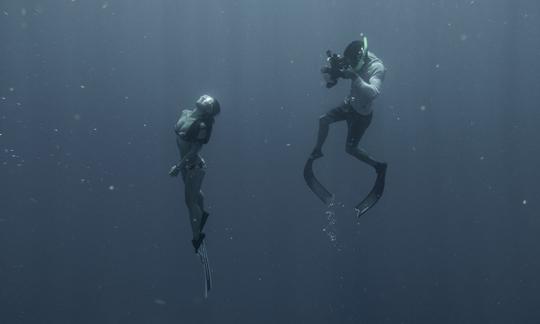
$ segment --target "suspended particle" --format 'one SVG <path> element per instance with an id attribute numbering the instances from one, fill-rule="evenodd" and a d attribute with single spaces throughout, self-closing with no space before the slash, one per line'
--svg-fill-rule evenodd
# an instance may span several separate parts
<path id="1" fill-rule="evenodd" d="M 43 14 L 44 11 L 42 7 L 38 5 L 37 4 L 34 8 L 34 12 L 39 15 L 39 14 Z"/>

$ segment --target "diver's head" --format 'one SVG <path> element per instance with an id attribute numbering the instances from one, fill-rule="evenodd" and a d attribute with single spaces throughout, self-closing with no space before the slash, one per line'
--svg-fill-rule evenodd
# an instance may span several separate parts
<path id="1" fill-rule="evenodd" d="M 214 117 L 220 113 L 220 105 L 218 101 L 214 98 L 208 95 L 202 95 L 196 102 L 196 106 L 198 110 L 205 115 Z"/>
<path id="2" fill-rule="evenodd" d="M 360 40 L 356 40 L 350 43 L 346 48 L 343 55 L 349 65 L 350 64 L 354 68 L 358 66 L 359 64 L 363 64 L 368 54 L 368 47 L 367 38 L 362 33 Z"/>

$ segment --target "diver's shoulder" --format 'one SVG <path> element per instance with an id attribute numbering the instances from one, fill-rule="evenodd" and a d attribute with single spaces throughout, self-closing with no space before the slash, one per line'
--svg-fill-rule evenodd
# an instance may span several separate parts
<path id="1" fill-rule="evenodd" d="M 380 58 L 371 51 L 368 51 L 368 57 L 370 61 L 383 61 Z"/>
<path id="2" fill-rule="evenodd" d="M 368 56 L 370 64 L 371 65 L 376 65 L 384 67 L 384 64 L 381 58 L 380 58 L 373 53 L 369 51 Z"/>
<path id="3" fill-rule="evenodd" d="M 386 72 L 386 68 L 382 60 L 374 54 L 370 52 L 368 53 L 369 57 L 369 63 L 368 70 L 370 74 L 383 74 L 383 76 Z"/>

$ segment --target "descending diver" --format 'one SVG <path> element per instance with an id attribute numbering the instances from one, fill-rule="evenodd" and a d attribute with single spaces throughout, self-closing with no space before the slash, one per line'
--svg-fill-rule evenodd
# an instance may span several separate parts
<path id="1" fill-rule="evenodd" d="M 209 266 L 205 243 L 205 235 L 203 230 L 208 218 L 209 214 L 204 208 L 204 200 L 201 188 L 205 173 L 206 166 L 205 162 L 199 153 L 204 145 L 208 143 L 210 139 L 215 118 L 220 113 L 220 105 L 218 101 L 212 97 L 207 95 L 203 95 L 196 102 L 196 108 L 192 110 L 184 110 L 175 126 L 176 139 L 181 158 L 180 162 L 172 166 L 169 172 L 169 176 L 176 177 L 180 172 L 185 186 L 185 200 L 188 210 L 191 228 L 193 235 L 192 244 L 196 252 L 200 257 L 203 265 L 205 276 L 205 297 L 211 287 L 211 274 Z"/>
<path id="2" fill-rule="evenodd" d="M 321 71 L 327 83 L 327 88 L 334 87 L 340 78 L 351 80 L 351 88 L 349 96 L 338 106 L 320 117 L 317 142 L 304 168 L 304 177 L 309 187 L 327 205 L 332 205 L 334 197 L 314 176 L 312 168 L 314 160 L 323 157 L 322 147 L 327 137 L 330 124 L 340 121 L 346 121 L 348 128 L 345 150 L 349 154 L 373 167 L 378 175 L 374 186 L 368 196 L 356 206 L 357 215 L 361 216 L 376 203 L 383 193 L 387 164 L 374 159 L 363 150 L 358 147 L 361 138 L 371 122 L 373 113 L 372 104 L 373 100 L 379 95 L 385 74 L 385 68 L 382 61 L 368 50 L 367 38 L 362 35 L 361 39 L 352 42 L 346 47 L 343 56 L 327 51 L 329 66 L 323 67 Z"/>

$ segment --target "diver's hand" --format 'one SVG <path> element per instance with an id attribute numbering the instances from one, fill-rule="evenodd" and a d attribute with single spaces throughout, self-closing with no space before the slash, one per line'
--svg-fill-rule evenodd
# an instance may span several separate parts
<path id="1" fill-rule="evenodd" d="M 345 79 L 355 80 L 356 79 L 359 77 L 357 73 L 353 70 L 352 69 L 348 69 L 343 71 L 342 70 L 342 75 L 341 77 Z"/>
<path id="2" fill-rule="evenodd" d="M 172 166 L 169 172 L 169 174 L 171 177 L 175 177 L 178 176 L 179 172 L 180 172 L 181 168 L 179 164 L 177 164 Z"/>

